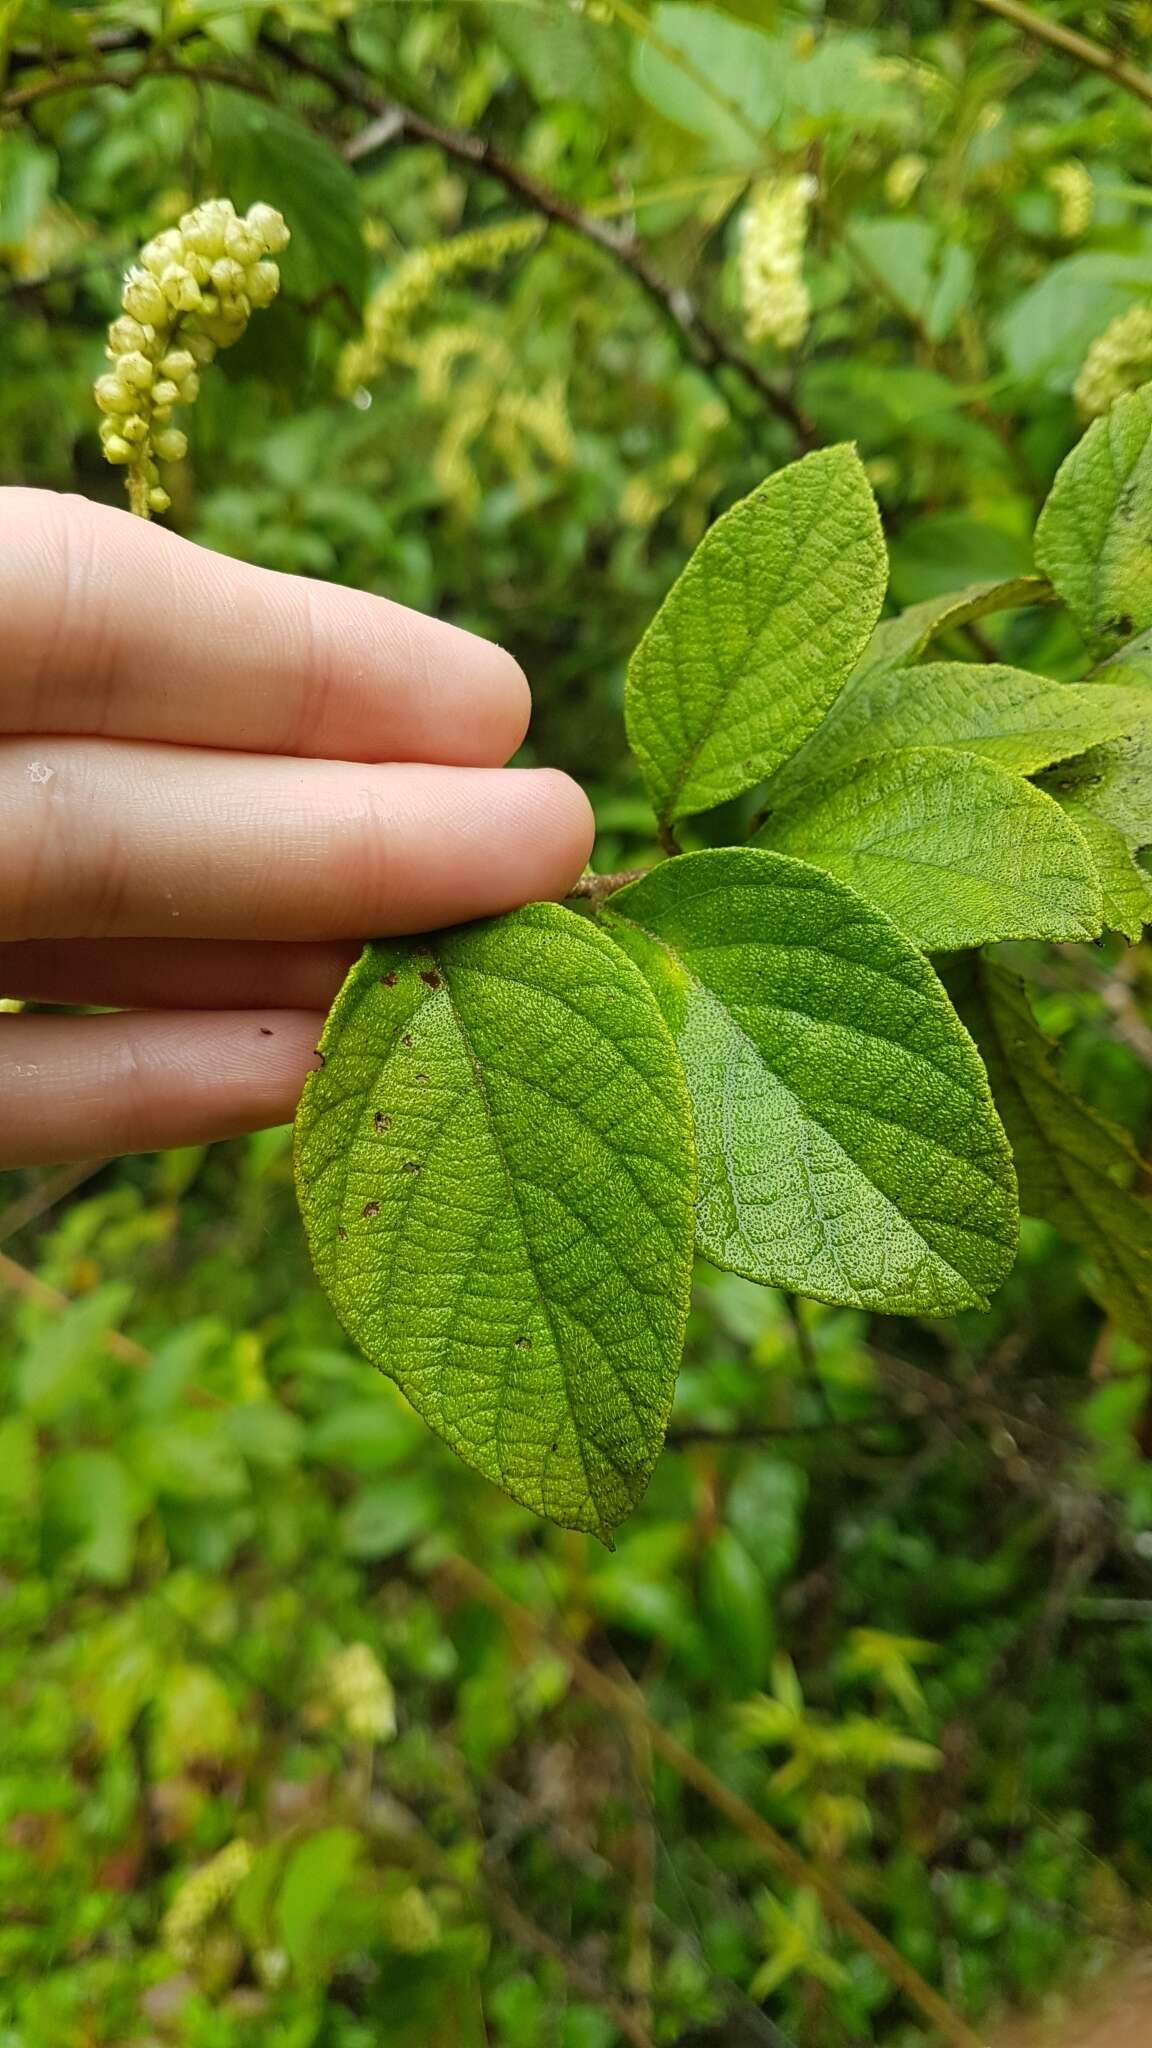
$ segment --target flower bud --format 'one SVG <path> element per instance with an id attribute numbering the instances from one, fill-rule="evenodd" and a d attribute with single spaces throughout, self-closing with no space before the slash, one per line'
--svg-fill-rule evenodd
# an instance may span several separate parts
<path id="1" fill-rule="evenodd" d="M 158 366 L 161 377 L 178 383 L 194 371 L 196 366 L 195 358 L 187 348 L 171 351 L 162 358 Z"/>
<path id="2" fill-rule="evenodd" d="M 290 233 L 281 213 L 276 209 L 264 203 L 258 202 L 249 207 L 246 217 L 247 223 L 260 238 L 262 249 L 271 254 L 279 253 L 286 247 L 290 239 Z"/>
<path id="3" fill-rule="evenodd" d="M 170 407 L 179 401 L 179 390 L 177 385 L 172 379 L 160 378 L 154 386 L 152 392 L 154 407 Z"/>
<path id="4" fill-rule="evenodd" d="M 188 443 L 186 435 L 180 430 L 175 428 L 166 428 L 154 437 L 153 446 L 160 459 L 167 462 L 177 462 L 183 459 L 187 452 Z"/>
<path id="5" fill-rule="evenodd" d="M 222 295 L 232 295 L 244 289 L 246 274 L 244 267 L 228 255 L 213 263 L 211 270 L 211 281 L 214 288 Z"/>
<path id="6" fill-rule="evenodd" d="M 107 414 L 120 414 L 130 412 L 135 402 L 134 394 L 115 374 L 107 373 L 97 379 L 94 386 L 94 394 L 101 411 Z"/>
<path id="7" fill-rule="evenodd" d="M 198 308 L 201 302 L 200 288 L 192 274 L 181 264 L 173 264 L 164 272 L 161 283 L 166 300 L 170 306 L 181 312 L 189 312 Z"/>
<path id="8" fill-rule="evenodd" d="M 183 260 L 183 240 L 178 231 L 170 230 L 150 240 L 141 250 L 139 260 L 144 269 L 157 278 L 161 278 L 166 268 L 174 261 Z"/>
<path id="9" fill-rule="evenodd" d="M 125 440 L 135 444 L 141 444 L 148 439 L 148 423 L 141 414 L 130 414 L 120 422 L 120 433 Z"/>
<path id="10" fill-rule="evenodd" d="M 117 374 L 122 381 L 138 392 L 151 388 L 154 378 L 154 369 L 152 364 L 141 351 L 130 351 L 119 357 L 117 364 Z"/>
<path id="11" fill-rule="evenodd" d="M 225 237 L 225 247 L 228 256 L 243 266 L 260 259 L 264 253 L 264 244 L 261 236 L 253 227 L 244 222 L 238 221 L 227 229 Z"/>
<path id="12" fill-rule="evenodd" d="M 194 330 L 187 333 L 184 337 L 187 351 L 200 367 L 205 367 L 213 361 L 217 351 L 217 344 L 205 333 Z"/>
<path id="13" fill-rule="evenodd" d="M 280 274 L 277 264 L 267 260 L 262 260 L 249 267 L 246 276 L 246 291 L 253 307 L 260 308 L 268 306 L 277 295 L 280 285 Z"/>
<path id="14" fill-rule="evenodd" d="M 129 272 L 123 289 L 122 300 L 125 312 L 141 322 L 156 325 L 167 322 L 170 316 L 168 301 L 158 282 L 146 272 L 134 269 Z"/>
<path id="15" fill-rule="evenodd" d="M 178 402 L 186 404 L 194 403 L 199 393 L 200 385 L 199 377 L 193 369 L 180 382 L 178 389 L 179 398 Z"/>
<path id="16" fill-rule="evenodd" d="M 114 464 L 127 464 L 132 460 L 133 450 L 130 444 L 120 435 L 115 434 L 102 438 L 102 447 L 105 459 Z"/>
<path id="17" fill-rule="evenodd" d="M 153 512 L 161 514 L 170 509 L 171 499 L 168 493 L 162 488 L 157 485 L 149 489 L 148 496 L 149 509 Z"/>
<path id="18" fill-rule="evenodd" d="M 112 357 L 135 351 L 143 352 L 153 337 L 153 331 L 136 320 L 126 316 L 121 316 L 112 322 L 108 331 L 108 352 Z"/>

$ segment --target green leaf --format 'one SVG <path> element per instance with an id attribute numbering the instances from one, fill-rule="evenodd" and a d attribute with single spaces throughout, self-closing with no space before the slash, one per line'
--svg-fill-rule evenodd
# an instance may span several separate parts
<path id="1" fill-rule="evenodd" d="M 1043 779 L 1042 786 L 1068 804 L 1078 819 L 1082 810 L 1089 810 L 1116 829 L 1133 851 L 1152 844 L 1152 703 L 1147 722 L 1128 737 L 1105 744 L 1059 766 Z"/>
<path id="2" fill-rule="evenodd" d="M 943 1314 L 986 1298 L 1011 1265 L 1017 1232 L 1012 1163 L 978 1057 L 928 963 L 883 915 L 829 875 L 781 855 L 745 849 L 718 849 L 670 861 L 607 900 L 601 915 L 648 977 L 679 1045 L 693 1099 L 700 1170 L 697 1243 L 713 1262 L 817 1298 L 892 1312 Z"/>
<path id="3" fill-rule="evenodd" d="M 1011 305 L 998 324 L 998 341 L 1014 378 L 1059 391 L 1070 391 L 1092 341 L 1118 316 L 1147 296 L 1152 282 L 1152 266 L 1147 259 L 1105 250 L 1084 251 L 1052 266 Z"/>
<path id="4" fill-rule="evenodd" d="M 384 942 L 368 948 L 340 993 L 321 1042 L 326 1065 L 308 1080 L 297 1122 L 298 1189 L 316 1270 L 351 1335 L 458 1453 L 536 1513 L 605 1536 L 639 1499 L 661 1445 L 682 1345 L 691 1272 L 693 1171 L 690 1111 L 676 1054 L 644 980 L 588 920 L 547 903 L 413 945 Z"/>
<path id="5" fill-rule="evenodd" d="M 293 237 L 281 260 L 285 292 L 309 302 L 340 289 L 357 309 L 363 299 L 367 270 L 359 181 L 335 148 L 294 116 L 269 103 L 219 85 L 201 86 L 208 112 L 208 141 L 212 168 L 221 186 L 241 209 L 260 199 L 282 211 Z"/>
<path id="6" fill-rule="evenodd" d="M 940 341 L 949 333 L 961 309 L 971 299 L 974 275 L 973 257 L 962 245 L 944 240 L 928 220 L 894 216 L 850 221 L 847 232 L 848 249 L 861 257 L 868 276 L 877 281 L 929 340 Z"/>
<path id="7" fill-rule="evenodd" d="M 991 614 L 1049 601 L 1052 594 L 1047 579 L 1036 575 L 974 583 L 963 589 L 930 597 L 890 618 L 882 619 L 875 629 L 853 678 L 853 682 L 882 668 L 903 667 L 915 662 L 935 638 Z"/>
<path id="8" fill-rule="evenodd" d="M 1142 938 L 1145 924 L 1152 922 L 1152 881 L 1135 860 L 1122 833 L 1084 804 L 1065 800 L 1065 807 L 1089 848 L 1102 890 L 1104 926 L 1136 943 Z"/>
<path id="9" fill-rule="evenodd" d="M 670 821 L 713 807 L 764 780 L 813 730 L 849 676 L 877 620 L 885 587 L 885 552 L 876 505 L 856 450 L 844 445 L 811 454 L 774 475 L 716 522 L 673 587 L 636 650 L 628 674 L 625 705 L 628 735 L 659 817 Z"/>
<path id="10" fill-rule="evenodd" d="M 685 4 L 685 0 L 663 0 L 650 17 L 650 34 L 637 40 L 633 51 L 633 81 L 639 94 L 669 121 L 718 145 L 723 152 L 743 161 L 756 154 L 756 138 L 773 126 L 782 108 L 780 45 L 751 25 L 706 5 Z"/>
<path id="11" fill-rule="evenodd" d="M 96 1448 L 81 1448 L 61 1453 L 47 1463 L 44 1480 L 44 1529 L 49 1558 L 55 1563 L 66 1557 L 69 1570 L 108 1585 L 122 1585 L 129 1576 L 135 1547 L 136 1526 L 146 1504 L 136 1480 L 113 1452 Z"/>
<path id="12" fill-rule="evenodd" d="M 1152 383 L 1116 401 L 1106 416 L 1094 422 L 1060 468 L 1036 527 L 1036 557 L 1091 646 L 1107 652 L 1152 624 Z"/>
<path id="13" fill-rule="evenodd" d="M 938 747 L 900 749 L 854 763 L 819 783 L 806 784 L 781 812 L 771 814 L 756 841 L 809 860 L 861 891 L 925 950 L 953 950 L 1005 938 L 1083 939 L 1098 936 L 1103 918 L 1100 887 L 1090 852 L 1070 817 L 1047 795 L 991 760 Z"/>
<path id="14" fill-rule="evenodd" d="M 905 747 L 955 747 L 1027 774 L 1127 734 L 1151 717 L 1152 703 L 1139 692 L 1111 684 L 1062 685 L 1011 667 L 957 662 L 882 670 L 847 687 L 819 728 L 773 780 L 766 801 L 849 764 Z"/>
<path id="15" fill-rule="evenodd" d="M 619 118 L 627 103 L 626 40 L 616 24 L 576 12 L 565 0 L 546 0 L 546 4 L 529 8 L 507 4 L 507 0 L 486 0 L 483 12 L 490 33 L 539 100 L 547 107 L 564 100 L 576 101 L 607 117 Z"/>
<path id="16" fill-rule="evenodd" d="M 1035 1022 L 1023 983 L 999 968 L 975 959 L 957 965 L 954 987 L 959 1005 L 984 1054 L 996 1100 L 1011 1140 L 1019 1175 L 1021 1204 L 1026 1213 L 1042 1219 L 1089 1254 L 1095 1270 L 1095 1292 L 1118 1323 L 1143 1344 L 1152 1339 L 1152 1207 L 1131 1191 L 1145 1169 L 1129 1137 L 1074 1095 L 1053 1068 L 1053 1046 Z"/>

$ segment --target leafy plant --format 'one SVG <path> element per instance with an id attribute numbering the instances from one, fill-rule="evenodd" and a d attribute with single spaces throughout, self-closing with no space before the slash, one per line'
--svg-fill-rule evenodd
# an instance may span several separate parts
<path id="1" fill-rule="evenodd" d="M 607 1539 L 647 1482 L 662 1439 L 683 1335 L 691 1241 L 714 1264 L 831 1303 L 935 1316 L 986 1302 L 1011 1267 L 1018 1232 L 1014 1160 L 977 1051 L 926 956 L 1005 940 L 1093 938 L 1111 921 L 1129 931 L 1143 871 L 1124 871 L 1101 833 L 1116 816 L 1077 784 L 1077 763 L 1141 746 L 1148 725 L 1141 689 L 1118 681 L 1065 686 L 996 664 L 916 663 L 934 632 L 1036 588 L 946 599 L 927 620 L 878 621 L 886 577 L 877 510 L 856 452 L 838 445 L 782 469 L 715 523 L 659 610 L 628 669 L 627 729 L 669 858 L 643 876 L 587 878 L 589 909 L 539 906 L 465 931 L 368 947 L 331 1014 L 297 1119 L 297 1180 L 316 1271 L 352 1335 L 455 1449 L 534 1510 Z M 1147 624 L 1129 588 L 1152 390 L 1123 401 L 1068 460 L 1037 526 L 1038 560 L 1081 624 L 1109 644 Z M 1062 1193 L 1036 1205 L 1097 1250 L 1099 1217 Z M 1109 1201 L 1131 1216 L 1139 1299 L 1145 1284 L 1146 1213 L 1110 1178 Z M 684 822 L 729 806 L 711 825 L 747 843 L 681 849 Z M 1029 1189 L 1038 1185 L 1014 1079 L 1005 1079 Z M 1029 778 L 1068 757 L 1057 794 Z"/>

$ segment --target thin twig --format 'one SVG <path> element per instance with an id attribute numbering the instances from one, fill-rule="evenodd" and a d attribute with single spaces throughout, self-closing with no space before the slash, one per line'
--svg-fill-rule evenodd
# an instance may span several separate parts
<path id="1" fill-rule="evenodd" d="M 1079 63 L 1103 75 L 1152 107 L 1152 76 L 1129 63 L 1120 55 L 1056 21 L 1038 14 L 1018 0 L 978 0 L 978 4 L 1001 17 L 1031 37 L 1069 56 Z"/>
<path id="2" fill-rule="evenodd" d="M 57 1204 L 90 1180 L 109 1163 L 106 1158 L 88 1160 L 62 1167 L 42 1180 L 25 1194 L 11 1202 L 0 1215 L 0 1245 L 49 1213 Z"/>
<path id="3" fill-rule="evenodd" d="M 334 69 L 265 31 L 260 45 L 293 69 L 322 83 L 342 102 L 371 116 L 370 125 L 343 146 L 346 160 L 355 163 L 377 150 L 405 140 L 429 144 L 451 159 L 494 179 L 516 198 L 547 219 L 587 241 L 626 270 L 659 311 L 683 349 L 701 369 L 713 373 L 730 372 L 790 428 L 801 448 L 811 448 L 816 441 L 815 429 L 789 395 L 709 321 L 687 290 L 662 277 L 636 236 L 574 203 L 497 149 L 487 137 L 473 131 L 447 127 L 434 122 L 407 105 L 378 94 L 354 74 Z"/>
<path id="4" fill-rule="evenodd" d="M 579 878 L 570 891 L 568 900 L 587 900 L 596 903 L 634 882 L 642 879 L 648 870 L 637 869 L 603 874 L 588 874 Z"/>
<path id="5" fill-rule="evenodd" d="M 462 1587 L 502 1617 L 511 1632 L 520 1639 L 547 1643 L 567 1664 L 581 1690 L 624 1723 L 642 1726 L 655 1753 L 765 1855 L 792 1883 L 815 1891 L 829 1919 L 865 1950 L 951 2048 L 985 2048 L 985 2043 L 857 1908 L 823 1871 L 808 1863 L 794 1847 L 680 1741 L 650 1715 L 642 1695 L 634 1687 L 611 1678 L 570 1643 L 553 1635 L 530 1610 L 517 1603 L 470 1561 L 455 1554 L 445 1561 L 445 1569 Z"/>

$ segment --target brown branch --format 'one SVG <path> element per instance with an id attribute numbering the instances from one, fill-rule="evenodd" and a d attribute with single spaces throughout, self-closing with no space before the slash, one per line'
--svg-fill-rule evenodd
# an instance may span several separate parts
<path id="1" fill-rule="evenodd" d="M 978 4 L 1001 17 L 1026 34 L 1106 77 L 1152 107 L 1152 76 L 1140 70 L 1116 53 L 1058 22 L 1039 15 L 1019 0 L 978 0 Z"/>
<path id="2" fill-rule="evenodd" d="M 569 892 L 568 900 L 585 900 L 596 903 L 628 885 L 643 878 L 647 871 L 642 868 L 612 873 L 583 875 Z"/>
<path id="3" fill-rule="evenodd" d="M 266 89 L 257 82 L 215 65 L 186 65 L 169 59 L 151 59 L 131 71 L 85 70 L 55 73 L 22 87 L 12 88 L 0 95 L 0 112 L 19 113 L 48 98 L 72 92 L 108 87 L 128 92 L 152 78 L 171 78 L 220 84 L 262 99 L 269 98 Z"/>
<path id="4" fill-rule="evenodd" d="M 265 31 L 260 45 L 293 69 L 325 85 L 341 102 L 371 116 L 370 124 L 344 146 L 345 159 L 354 164 L 377 150 L 403 141 L 427 143 L 455 161 L 500 183 L 511 195 L 554 224 L 585 240 L 628 272 L 658 310 L 681 347 L 700 369 L 715 375 L 728 371 L 790 428 L 802 449 L 816 445 L 815 429 L 787 392 L 775 384 L 754 361 L 734 347 L 698 306 L 688 291 L 663 277 L 634 233 L 584 210 L 496 149 L 488 138 L 475 132 L 441 126 L 407 105 L 378 94 L 355 75 L 333 69 Z"/>
<path id="5" fill-rule="evenodd" d="M 65 1166 L 43 1179 L 24 1195 L 11 1202 L 0 1215 L 0 1245 L 47 1214 L 58 1203 L 94 1177 L 109 1162 L 101 1157 Z"/>

